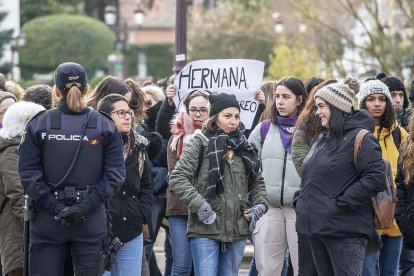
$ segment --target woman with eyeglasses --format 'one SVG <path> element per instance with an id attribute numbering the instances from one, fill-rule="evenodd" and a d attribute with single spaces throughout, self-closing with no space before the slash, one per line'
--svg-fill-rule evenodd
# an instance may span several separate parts
<path id="1" fill-rule="evenodd" d="M 110 94 L 102 99 L 98 105 L 98 110 L 108 114 L 114 121 L 122 138 L 123 152 L 125 162 L 126 174 L 126 178 L 119 192 L 112 198 L 108 202 L 109 210 L 112 220 L 112 233 L 122 241 L 123 245 L 117 254 L 116 260 L 112 266 L 111 271 L 104 274 L 106 275 L 141 275 L 141 269 L 143 249 L 143 235 L 142 233 L 143 225 L 151 220 L 152 194 L 152 187 L 149 161 L 146 151 L 148 144 L 148 140 L 144 137 L 138 134 L 132 127 L 133 123 L 134 113 L 129 107 L 128 101 L 122 96 L 118 94 Z"/>

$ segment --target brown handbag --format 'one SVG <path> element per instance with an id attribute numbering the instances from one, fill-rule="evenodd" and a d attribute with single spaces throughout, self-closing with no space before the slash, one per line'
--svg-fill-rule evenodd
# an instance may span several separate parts
<path id="1" fill-rule="evenodd" d="M 387 160 L 383 160 L 386 170 L 386 191 L 380 192 L 372 198 L 371 203 L 372 207 L 374 211 L 374 221 L 375 229 L 382 230 L 387 229 L 391 227 L 394 220 L 394 206 L 395 200 L 394 193 L 394 184 L 391 171 L 391 166 Z M 355 140 L 354 145 L 354 163 L 356 167 L 357 165 L 356 161 L 359 149 L 360 149 L 363 139 L 369 131 L 365 129 L 361 129 L 358 133 Z"/>

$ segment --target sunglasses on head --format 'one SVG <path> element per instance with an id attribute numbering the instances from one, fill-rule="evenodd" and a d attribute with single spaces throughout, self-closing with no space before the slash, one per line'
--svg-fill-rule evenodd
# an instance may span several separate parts
<path id="1" fill-rule="evenodd" d="M 153 104 L 151 99 L 147 99 L 149 100 L 145 100 L 145 104 L 147 108 L 153 107 L 152 106 Z"/>

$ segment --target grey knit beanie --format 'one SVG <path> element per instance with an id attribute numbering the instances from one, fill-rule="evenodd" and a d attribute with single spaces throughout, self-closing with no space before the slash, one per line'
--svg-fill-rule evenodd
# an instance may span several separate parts
<path id="1" fill-rule="evenodd" d="M 4 91 L 0 91 L 0 103 L 4 100 L 8 98 L 12 98 L 16 103 L 17 101 L 17 99 L 12 93 Z"/>
<path id="2" fill-rule="evenodd" d="M 390 102 L 392 102 L 392 98 L 389 90 L 386 84 L 379 80 L 370 80 L 368 81 L 363 83 L 360 88 L 360 92 L 358 94 L 358 104 L 361 109 L 362 104 L 368 96 L 375 94 L 382 94 L 384 95 L 388 98 Z"/>
<path id="3" fill-rule="evenodd" d="M 353 99 L 355 95 L 354 91 L 347 85 L 343 83 L 333 83 L 323 87 L 315 93 L 314 99 L 318 97 L 346 113 L 351 114 L 352 112 L 352 107 Z"/>

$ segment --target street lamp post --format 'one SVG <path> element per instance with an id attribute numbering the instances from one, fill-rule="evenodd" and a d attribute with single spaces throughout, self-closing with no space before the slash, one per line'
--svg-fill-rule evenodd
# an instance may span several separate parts
<path id="1" fill-rule="evenodd" d="M 173 70 L 176 75 L 183 69 L 187 62 L 187 16 L 186 18 L 187 12 L 187 0 L 176 0 L 176 13 L 175 36 L 175 54 L 174 65 Z"/>
<path id="2" fill-rule="evenodd" d="M 104 19 L 106 24 L 111 27 L 114 32 L 116 36 L 116 44 L 115 46 L 116 50 L 120 52 L 120 54 L 111 54 L 108 56 L 109 70 L 109 74 L 117 77 L 123 80 L 127 77 L 128 73 L 128 62 L 126 56 L 128 48 L 128 27 L 125 21 L 121 20 L 119 10 L 119 1 L 117 1 L 117 6 L 110 5 L 105 7 L 104 14 Z M 144 23 L 144 19 L 145 15 L 143 10 L 139 5 L 134 11 L 134 22 L 136 26 L 140 26 Z"/>
<path id="3" fill-rule="evenodd" d="M 13 37 L 10 43 L 11 51 L 11 61 L 12 65 L 11 72 L 11 79 L 16 82 L 20 81 L 20 77 L 19 58 L 18 53 L 21 47 L 24 47 L 26 43 L 26 38 L 24 33 L 20 33 L 15 37 Z"/>

